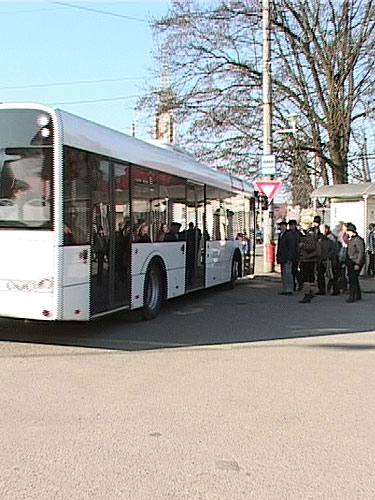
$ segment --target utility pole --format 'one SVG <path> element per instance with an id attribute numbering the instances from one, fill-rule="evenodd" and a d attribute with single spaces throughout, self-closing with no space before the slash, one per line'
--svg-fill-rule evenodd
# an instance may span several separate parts
<path id="1" fill-rule="evenodd" d="M 272 94 L 271 71 L 271 27 L 270 4 L 270 0 L 263 0 L 262 8 L 263 30 L 263 155 L 272 154 Z M 269 273 L 274 272 L 274 255 L 275 251 L 274 238 L 274 222 L 273 201 L 271 200 L 268 205 L 268 210 L 264 212 L 264 272 Z"/>

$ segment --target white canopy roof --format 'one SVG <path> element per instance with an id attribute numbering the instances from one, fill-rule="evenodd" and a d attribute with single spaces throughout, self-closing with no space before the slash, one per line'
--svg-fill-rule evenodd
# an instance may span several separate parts
<path id="1" fill-rule="evenodd" d="M 371 196 L 375 196 L 375 183 L 366 182 L 368 183 L 348 184 L 339 184 L 319 187 L 312 192 L 312 198 L 329 198 L 348 199 L 352 199 L 361 198 L 365 195 Z"/>

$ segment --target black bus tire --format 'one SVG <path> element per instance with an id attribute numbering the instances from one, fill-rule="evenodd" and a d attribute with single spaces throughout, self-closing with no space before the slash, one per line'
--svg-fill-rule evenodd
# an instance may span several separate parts
<path id="1" fill-rule="evenodd" d="M 231 278 L 228 284 L 229 289 L 234 289 L 236 285 L 238 279 L 240 275 L 240 259 L 238 255 L 234 255 L 232 259 L 231 270 Z"/>
<path id="2" fill-rule="evenodd" d="M 157 315 L 160 309 L 163 299 L 163 277 L 161 267 L 157 263 L 153 263 L 148 267 L 145 278 L 144 291 L 144 304 L 141 311 L 141 315 L 143 320 L 149 320 L 154 319 Z"/>

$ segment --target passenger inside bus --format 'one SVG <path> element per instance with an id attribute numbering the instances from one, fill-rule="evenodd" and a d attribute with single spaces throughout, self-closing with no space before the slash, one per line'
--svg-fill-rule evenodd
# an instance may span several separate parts
<path id="1" fill-rule="evenodd" d="M 181 224 L 177 222 L 172 222 L 170 226 L 170 230 L 165 236 L 164 241 L 167 242 L 179 241 L 181 238 L 180 232 Z"/>
<path id="2" fill-rule="evenodd" d="M 64 224 L 63 243 L 65 245 L 74 245 L 75 243 L 73 235 L 71 230 L 69 226 L 65 225 Z"/>
<path id="3" fill-rule="evenodd" d="M 94 251 L 97 259 L 98 265 L 97 279 L 98 283 L 102 283 L 104 265 L 104 261 L 108 261 L 108 256 L 109 244 L 108 237 L 104 234 L 104 230 L 102 226 L 99 226 L 97 232 L 94 236 Z"/>
<path id="4" fill-rule="evenodd" d="M 161 224 L 159 231 L 157 232 L 156 239 L 158 242 L 162 242 L 165 241 L 165 237 L 168 232 L 169 232 L 169 228 L 167 224 L 166 223 L 162 223 L 164 224 Z"/>
<path id="5" fill-rule="evenodd" d="M 128 278 L 128 274 L 130 254 L 131 232 L 131 227 L 129 223 L 124 225 L 124 222 L 120 222 L 118 225 L 118 230 L 115 234 L 115 272 L 118 277 L 120 281 L 124 282 Z"/>
<path id="6" fill-rule="evenodd" d="M 25 193 L 30 189 L 30 187 L 28 183 L 24 181 L 16 179 L 14 179 L 14 182 L 12 187 L 12 191 L 11 198 L 16 200 L 20 200 Z"/>
<path id="7" fill-rule="evenodd" d="M 188 230 L 186 232 L 186 237 L 187 267 L 187 282 L 189 286 L 193 283 L 195 276 L 195 272 L 198 261 L 198 255 L 202 234 L 199 228 L 194 226 L 194 222 L 190 222 L 188 226 Z"/>
<path id="8" fill-rule="evenodd" d="M 149 225 L 145 223 L 142 223 L 138 230 L 138 237 L 137 242 L 140 243 L 150 243 L 151 241 L 151 239 L 149 233 Z"/>

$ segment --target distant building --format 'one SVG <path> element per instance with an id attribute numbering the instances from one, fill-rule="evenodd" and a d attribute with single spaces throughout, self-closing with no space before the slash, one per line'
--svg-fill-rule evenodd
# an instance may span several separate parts
<path id="1" fill-rule="evenodd" d="M 172 112 L 169 110 L 167 111 L 157 111 L 155 119 L 155 139 L 160 140 L 164 142 L 175 143 L 176 138 L 175 123 L 174 117 Z"/>
<path id="2" fill-rule="evenodd" d="M 173 111 L 175 100 L 175 95 L 170 85 L 167 64 L 165 61 L 163 65 L 162 82 L 162 87 L 159 93 L 159 102 L 156 110 L 154 139 L 173 144 L 176 142 L 176 126 Z"/>

